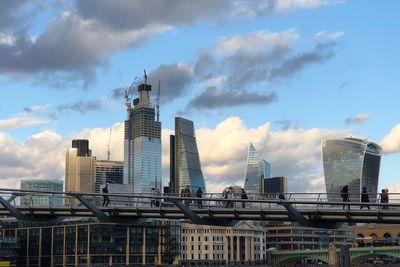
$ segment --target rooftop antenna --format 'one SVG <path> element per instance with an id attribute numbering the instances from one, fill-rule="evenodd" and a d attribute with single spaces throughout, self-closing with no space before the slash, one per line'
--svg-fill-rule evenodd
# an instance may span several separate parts
<path id="1" fill-rule="evenodd" d="M 159 109 L 160 95 L 160 86 L 161 80 L 159 80 L 158 87 L 157 97 L 156 102 L 156 114 L 157 122 L 159 122 L 159 115 L 160 107 Z"/>
<path id="2" fill-rule="evenodd" d="M 112 128 L 110 128 L 109 137 L 108 147 L 107 152 L 107 160 L 110 161 L 111 151 L 110 153 L 111 142 Z"/>
<path id="3" fill-rule="evenodd" d="M 146 70 L 144 70 L 144 77 L 145 81 L 144 82 L 146 86 L 147 84 L 147 77 Z"/>

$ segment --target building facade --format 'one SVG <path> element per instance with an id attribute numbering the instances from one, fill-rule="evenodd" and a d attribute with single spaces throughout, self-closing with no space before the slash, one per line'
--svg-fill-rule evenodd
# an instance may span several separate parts
<path id="1" fill-rule="evenodd" d="M 32 190 L 54 192 L 63 192 L 63 181 L 55 180 L 25 179 L 21 180 L 20 189 L 23 190 Z M 50 205 L 54 207 L 58 206 L 62 206 L 64 203 L 62 196 L 54 195 L 51 196 L 48 194 L 42 196 L 39 194 L 34 194 L 36 195 L 21 196 L 21 205 L 40 206 L 49 207 Z"/>
<path id="2" fill-rule="evenodd" d="M 80 153 L 80 148 L 69 148 L 66 152 L 65 179 L 65 191 L 68 192 L 68 191 L 86 193 L 93 193 L 95 188 L 95 167 L 96 157 L 91 156 L 91 152 L 83 155 L 81 151 Z M 75 204 L 77 201 L 70 199 L 67 204 Z"/>
<path id="3" fill-rule="evenodd" d="M 254 194 L 264 194 L 264 179 L 271 177 L 271 164 L 267 161 L 262 159 L 252 143 L 249 144 L 245 174 L 244 188 L 247 193 Z"/>
<path id="4" fill-rule="evenodd" d="M 132 108 L 130 102 L 127 103 L 127 108 L 128 118 L 125 122 L 124 147 L 124 183 L 130 184 L 133 188 L 134 193 L 150 193 L 151 188 L 155 187 L 161 189 L 162 180 L 161 151 L 161 123 L 155 120 L 155 109 L 150 102 L 150 97 L 151 85 L 148 85 L 145 80 L 145 83 L 138 86 L 139 97 L 133 100 L 134 107 Z"/>
<path id="5" fill-rule="evenodd" d="M 101 193 L 101 185 L 103 185 L 107 183 L 112 184 L 122 184 L 123 182 L 123 162 L 121 161 L 99 160 L 95 160 L 95 179 L 94 192 L 97 193 Z"/>
<path id="6" fill-rule="evenodd" d="M 181 262 L 182 266 L 204 266 L 205 262 L 208 265 L 215 265 L 219 266 L 237 263 L 255 262 L 262 263 L 265 259 L 265 247 L 263 235 L 263 230 L 261 226 L 257 226 L 250 222 L 242 221 L 232 227 L 201 225 L 196 225 L 188 223 L 181 223 Z"/>
<path id="7" fill-rule="evenodd" d="M 179 256 L 179 241 L 180 237 L 179 222 L 173 221 L 156 221 L 148 222 L 143 226 L 131 226 L 124 224 L 101 223 L 95 222 L 69 221 L 60 225 L 24 227 L 15 223 L 2 223 L 0 231 L 0 261 L 9 261 L 17 266 L 43 266 L 54 267 L 79 266 L 83 267 L 100 266 L 120 266 L 157 265 L 161 266 L 178 262 Z"/>
<path id="8" fill-rule="evenodd" d="M 178 193 L 188 185 L 191 187 L 191 191 L 194 192 L 200 187 L 204 193 L 206 191 L 204 178 L 202 173 L 200 161 L 193 122 L 189 120 L 179 117 L 175 117 L 175 136 L 171 135 L 170 138 L 170 156 L 171 168 L 173 168 L 170 173 L 170 188 L 172 189 L 171 193 Z"/>
<path id="9" fill-rule="evenodd" d="M 279 193 L 287 193 L 287 177 L 283 176 L 284 177 L 275 177 L 265 178 L 264 181 L 264 193 L 267 195 L 275 195 Z"/>
<path id="10" fill-rule="evenodd" d="M 323 140 L 321 146 L 323 163 L 326 189 L 329 201 L 341 201 L 340 194 L 341 189 L 347 185 L 349 189 L 349 197 L 350 201 L 360 201 L 360 195 L 365 185 L 370 195 L 370 201 L 374 201 L 376 197 L 379 178 L 379 174 L 381 155 L 381 148 L 375 143 L 360 139 L 352 138 L 345 138 L 343 139 L 329 139 Z"/>

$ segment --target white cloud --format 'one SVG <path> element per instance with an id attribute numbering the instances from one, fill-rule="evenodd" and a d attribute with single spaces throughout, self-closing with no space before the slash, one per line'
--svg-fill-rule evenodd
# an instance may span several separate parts
<path id="1" fill-rule="evenodd" d="M 339 38 L 344 35 L 344 31 L 335 32 L 331 33 L 329 33 L 325 31 L 321 31 L 317 33 L 316 33 L 314 37 L 314 41 L 318 43 L 329 41 L 333 41 Z"/>
<path id="2" fill-rule="evenodd" d="M 22 128 L 35 126 L 45 124 L 49 122 L 47 119 L 40 118 L 31 116 L 26 116 L 22 117 L 17 117 L 6 119 L 0 120 L 0 130 L 4 131 L 5 130 L 9 130 L 18 128 Z"/>
<path id="3" fill-rule="evenodd" d="M 400 124 L 397 124 L 396 126 L 391 129 L 391 130 L 379 143 L 383 150 L 383 153 L 392 153 L 399 152 L 400 150 Z"/>
<path id="4" fill-rule="evenodd" d="M 358 115 L 354 117 L 350 117 L 345 119 L 346 124 L 360 124 L 370 119 L 371 115 L 372 114 L 362 114 Z"/>
<path id="5" fill-rule="evenodd" d="M 294 29 L 290 29 L 283 32 L 278 32 L 258 31 L 245 35 L 238 35 L 231 37 L 222 37 L 218 42 L 216 46 L 216 53 L 223 55 L 231 55 L 240 52 L 245 52 L 249 53 L 256 54 L 262 51 L 267 48 L 271 48 L 277 46 L 287 46 L 294 41 L 300 37 L 298 35 Z"/>

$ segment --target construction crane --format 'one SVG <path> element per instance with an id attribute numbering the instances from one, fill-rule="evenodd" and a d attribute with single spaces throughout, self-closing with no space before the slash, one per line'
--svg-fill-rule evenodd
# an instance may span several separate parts
<path id="1" fill-rule="evenodd" d="M 110 128 L 109 135 L 109 140 L 107 150 L 107 159 L 109 162 L 111 155 L 110 149 L 111 147 L 111 140 L 112 132 L 112 128 Z"/>
<path id="2" fill-rule="evenodd" d="M 147 85 L 147 77 L 146 70 L 144 70 L 144 80 L 145 78 L 144 84 Z"/>
<path id="3" fill-rule="evenodd" d="M 160 109 L 159 105 L 160 99 L 160 86 L 161 80 L 159 80 L 158 87 L 156 102 L 156 114 L 157 122 L 159 122 L 159 113 Z"/>
<path id="4" fill-rule="evenodd" d="M 137 80 L 137 76 L 135 76 L 134 80 L 128 88 L 124 92 L 125 106 L 126 106 L 128 111 L 132 110 L 131 100 L 130 96 L 132 91 L 133 90 Z"/>

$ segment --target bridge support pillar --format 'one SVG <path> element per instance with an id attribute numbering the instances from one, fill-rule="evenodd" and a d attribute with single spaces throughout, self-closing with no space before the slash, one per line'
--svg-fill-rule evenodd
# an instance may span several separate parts
<path id="1" fill-rule="evenodd" d="M 336 244 L 331 243 L 333 244 L 330 244 L 328 250 L 329 258 L 329 262 L 328 266 L 331 267 L 350 267 L 350 257 L 349 248 L 347 245 L 341 244 L 338 245 L 339 249 L 338 251 Z"/>
<path id="2" fill-rule="evenodd" d="M 336 249 L 336 245 L 332 243 L 329 246 L 328 250 L 329 258 L 329 262 L 328 266 L 331 267 L 340 267 L 339 255 L 338 254 Z"/>

